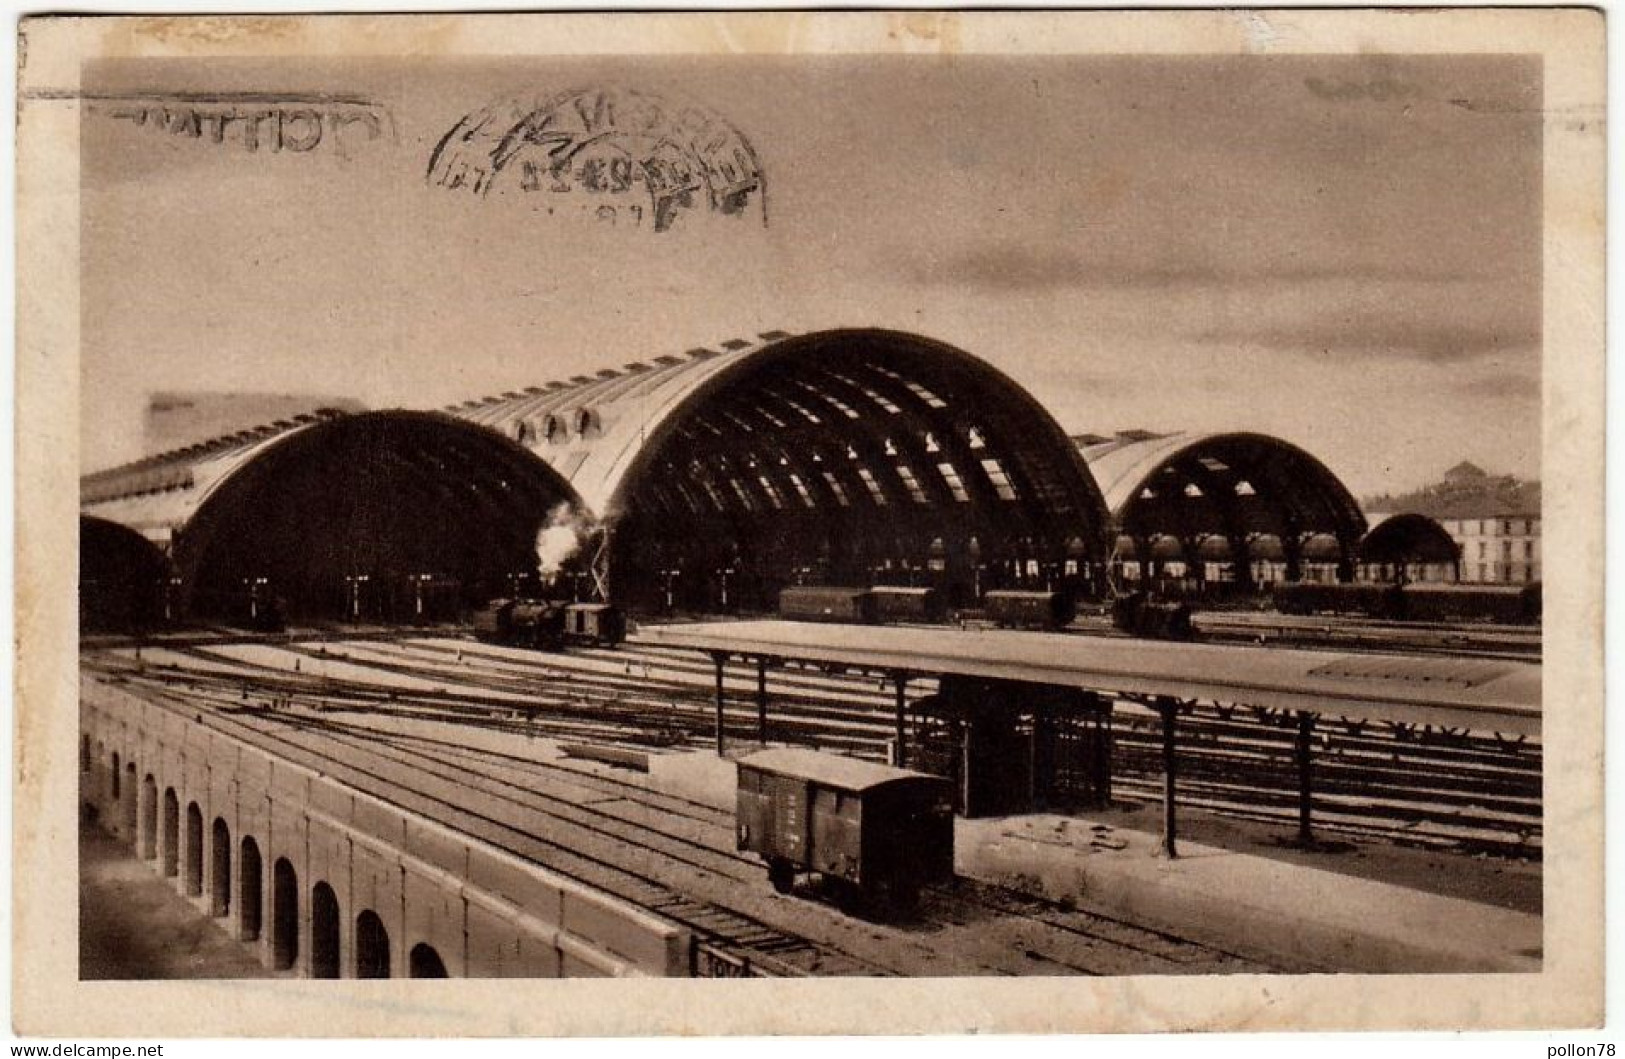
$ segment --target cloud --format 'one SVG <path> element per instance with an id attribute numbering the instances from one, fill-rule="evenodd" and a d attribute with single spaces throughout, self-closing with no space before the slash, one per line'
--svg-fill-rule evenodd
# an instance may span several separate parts
<path id="1" fill-rule="evenodd" d="M 1494 327 L 1471 323 L 1449 324 L 1399 317 L 1378 320 L 1313 320 L 1297 326 L 1207 329 L 1193 336 L 1201 344 L 1242 346 L 1302 354 L 1306 357 L 1335 357 L 1366 356 L 1379 358 L 1414 359 L 1440 364 L 1455 364 L 1497 355 L 1537 356 L 1540 348 L 1540 326 L 1514 323 Z"/>
<path id="2" fill-rule="evenodd" d="M 1455 389 L 1464 396 L 1490 398 L 1538 398 L 1541 393 L 1541 381 L 1540 377 L 1511 373 L 1499 373 L 1463 380 Z"/>
<path id="3" fill-rule="evenodd" d="M 1069 289 L 1142 290 L 1239 287 L 1300 284 L 1386 282 L 1426 284 L 1480 281 L 1488 277 L 1482 274 L 1432 271 L 1358 262 L 1313 265 L 1294 262 L 1247 262 L 1238 258 L 1214 262 L 1160 263 L 1113 261 L 1109 255 L 1087 256 L 1067 247 L 1047 247 L 1001 242 L 989 243 L 939 257 L 908 256 L 885 263 L 889 272 L 916 286 L 973 289 L 991 293 L 1040 292 Z"/>

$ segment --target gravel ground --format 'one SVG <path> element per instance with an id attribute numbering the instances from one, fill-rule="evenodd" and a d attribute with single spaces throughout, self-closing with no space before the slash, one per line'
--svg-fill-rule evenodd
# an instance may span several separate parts
<path id="1" fill-rule="evenodd" d="M 276 977 L 252 956 L 248 947 L 231 939 L 216 922 L 196 909 L 150 867 L 135 858 L 129 849 L 90 822 L 80 828 L 80 980 L 229 979 Z"/>

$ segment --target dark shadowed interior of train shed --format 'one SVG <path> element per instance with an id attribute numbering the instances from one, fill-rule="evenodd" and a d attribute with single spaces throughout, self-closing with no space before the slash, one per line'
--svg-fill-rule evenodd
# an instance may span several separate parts
<path id="1" fill-rule="evenodd" d="M 1164 434 L 1129 432 L 1110 438 L 1086 436 L 1076 440 L 1111 509 L 1116 535 L 1112 557 L 1113 572 L 1119 579 L 1152 587 L 1164 594 L 1212 595 L 1226 590 L 1247 592 L 1262 584 L 1281 581 L 1351 579 L 1366 521 L 1356 500 L 1333 473 L 1310 454 L 1279 439 L 1254 433 Z"/>
<path id="2" fill-rule="evenodd" d="M 393 412 L 343 417 L 300 432 L 273 446 L 226 482 L 195 514 L 175 547 L 177 566 L 189 578 L 191 611 L 216 617 L 240 608 L 243 595 L 260 594 L 293 614 L 395 621 L 454 619 L 465 607 L 510 590 L 508 573 L 534 564 L 534 539 L 552 507 L 570 499 L 569 489 L 546 467 L 506 439 L 437 414 Z"/>
<path id="3" fill-rule="evenodd" d="M 81 551 L 79 578 L 81 626 L 88 630 L 113 630 L 149 626 L 160 619 L 163 607 L 162 592 L 168 573 L 168 562 L 158 547 L 135 530 L 104 519 L 81 516 L 79 524 Z"/>
<path id="4" fill-rule="evenodd" d="M 1402 580 L 1409 582 L 1454 581 L 1460 577 L 1461 548 L 1439 522 L 1425 515 L 1408 513 L 1394 516 L 1379 522 L 1361 542 L 1359 557 L 1365 579 L 1387 582 Z"/>
<path id="5" fill-rule="evenodd" d="M 623 601 L 651 608 L 771 610 L 781 588 L 793 584 L 892 584 L 936 587 L 952 605 L 966 605 L 987 588 L 1026 586 L 1090 591 L 1092 566 L 1100 560 L 1104 512 L 1099 492 L 1057 424 L 1024 390 L 982 362 L 939 343 L 889 332 L 837 332 L 784 340 L 712 377 L 644 443 L 615 500 L 614 586 Z"/>
<path id="6" fill-rule="evenodd" d="M 165 502 L 188 513 L 173 532 L 169 575 L 158 589 L 163 607 L 201 619 L 276 620 L 284 615 L 394 622 L 456 619 L 469 607 L 512 589 L 510 572 L 534 566 L 534 538 L 553 508 L 574 498 L 554 472 L 509 439 L 442 414 L 397 411 L 335 417 L 288 431 L 215 460 L 234 461 L 228 470 L 212 473 L 202 460 L 192 474 L 140 500 Z M 87 570 L 119 563 L 100 536 L 86 536 L 81 551 Z"/>

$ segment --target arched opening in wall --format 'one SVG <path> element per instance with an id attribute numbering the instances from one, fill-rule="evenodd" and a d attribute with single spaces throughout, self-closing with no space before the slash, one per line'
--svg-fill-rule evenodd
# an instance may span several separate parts
<path id="1" fill-rule="evenodd" d="M 231 867 L 232 845 L 228 824 L 218 816 L 213 822 L 211 830 L 211 861 L 210 911 L 213 916 L 222 917 L 229 914 L 231 895 Z"/>
<path id="2" fill-rule="evenodd" d="M 409 978 L 449 978 L 446 968 L 437 951 L 427 943 L 419 943 L 412 948 L 409 954 Z"/>
<path id="3" fill-rule="evenodd" d="M 80 748 L 80 770 L 82 774 L 92 773 L 94 760 L 92 754 L 91 740 L 89 734 L 82 734 Z"/>
<path id="4" fill-rule="evenodd" d="M 259 940 L 262 927 L 262 866 L 260 853 L 256 841 L 251 837 L 244 837 L 241 842 L 241 851 L 239 868 L 241 879 L 240 908 L 240 939 L 247 941 Z"/>
<path id="5" fill-rule="evenodd" d="M 110 792 L 111 799 L 115 804 L 119 802 L 122 794 L 122 776 L 120 755 L 115 751 L 111 757 Z"/>
<path id="6" fill-rule="evenodd" d="M 326 882 L 319 882 L 313 887 L 311 913 L 312 929 L 311 972 L 313 978 L 340 978 L 340 932 L 341 914 L 336 894 Z"/>
<path id="7" fill-rule="evenodd" d="M 289 861 L 279 857 L 273 864 L 272 897 L 272 948 L 273 968 L 280 970 L 292 969 L 298 959 L 299 947 L 299 895 L 297 874 Z"/>
<path id="8" fill-rule="evenodd" d="M 187 806 L 185 828 L 184 891 L 189 896 L 198 896 L 202 895 L 204 853 L 203 844 L 203 820 L 201 810 L 196 802 L 191 802 Z"/>
<path id="9" fill-rule="evenodd" d="M 134 846 L 137 841 L 138 797 L 139 787 L 136 766 L 133 761 L 126 763 L 124 777 L 121 787 L 121 821 L 125 838 Z"/>
<path id="10" fill-rule="evenodd" d="M 708 372 L 648 434 L 605 507 L 612 524 L 612 588 L 619 602 L 645 609 L 771 611 L 782 588 L 792 584 L 892 585 L 936 588 L 948 606 L 970 605 L 990 588 L 1033 588 L 1091 595 L 1105 551 L 1107 515 L 1103 499 L 1073 443 L 1054 420 L 1020 385 L 972 355 L 917 335 L 855 329 L 790 337 L 726 360 L 713 357 L 691 370 Z"/>
<path id="11" fill-rule="evenodd" d="M 156 624 L 161 612 L 161 595 L 168 568 L 167 561 L 156 545 L 131 528 L 96 517 L 80 516 L 79 602 L 81 628 L 87 631 L 139 632 Z"/>
<path id="12" fill-rule="evenodd" d="M 536 570 L 535 535 L 557 504 L 576 501 L 574 492 L 549 465 L 510 438 L 487 428 L 439 414 L 395 411 L 345 416 L 302 428 L 268 442 L 215 487 L 175 539 L 175 561 L 192 614 L 239 623 L 270 608 L 292 618 L 369 622 L 419 623 L 458 620 L 473 607 L 512 592 L 512 574 Z"/>
<path id="13" fill-rule="evenodd" d="M 141 796 L 141 816 L 139 828 L 140 843 L 139 854 L 141 858 L 149 860 L 156 857 L 158 821 L 158 797 L 155 777 L 149 773 L 143 781 Z"/>
<path id="14" fill-rule="evenodd" d="M 356 978 L 390 978 L 390 953 L 388 932 L 380 917 L 370 909 L 361 912 L 356 921 Z"/>
<path id="15" fill-rule="evenodd" d="M 163 817 L 163 836 L 161 844 L 163 864 L 163 876 L 174 877 L 178 874 L 179 847 L 179 810 L 177 794 L 173 788 L 166 788 L 164 796 Z"/>

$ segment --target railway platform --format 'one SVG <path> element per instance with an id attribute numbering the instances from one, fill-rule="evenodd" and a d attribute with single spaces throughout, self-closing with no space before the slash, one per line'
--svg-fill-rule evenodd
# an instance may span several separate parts
<path id="1" fill-rule="evenodd" d="M 1257 959 L 1356 972 L 1536 972 L 1541 966 L 1542 924 L 1538 909 L 1538 870 L 1521 878 L 1518 864 L 1453 855 L 1446 874 L 1423 852 L 1372 848 L 1368 874 L 1357 871 L 1347 858 L 1368 855 L 1353 850 L 1267 855 L 1237 847 L 1267 845 L 1282 829 L 1261 825 L 1223 845 L 1203 842 L 1201 821 L 1187 824 L 1198 839 L 1182 841 L 1177 860 L 1161 856 L 1155 818 L 1108 811 L 1082 816 L 1043 814 L 956 820 L 956 870 L 961 876 L 1062 902 L 1083 901 L 1110 914 Z M 699 751 L 650 758 L 650 786 L 731 811 L 735 805 L 734 761 Z M 1427 876 L 1427 888 L 1372 878 L 1367 874 Z M 1230 838 L 1238 837 L 1236 823 L 1224 822 Z M 1317 858 L 1338 868 L 1314 866 Z"/>

